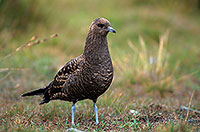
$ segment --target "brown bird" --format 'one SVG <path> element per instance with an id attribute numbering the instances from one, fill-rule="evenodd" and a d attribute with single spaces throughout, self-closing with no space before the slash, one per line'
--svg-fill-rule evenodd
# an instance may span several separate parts
<path id="1" fill-rule="evenodd" d="M 89 32 L 86 39 L 84 51 L 81 55 L 73 59 L 68 62 L 59 70 L 54 79 L 54 80 L 49 83 L 46 87 L 33 91 L 23 94 L 22 97 L 29 96 L 39 95 L 43 95 L 43 99 L 39 105 L 50 102 L 48 101 L 60 99 L 61 100 L 73 102 L 72 109 L 72 124 L 74 124 L 74 120 L 75 104 L 78 101 L 86 99 L 91 99 L 94 103 L 94 107 L 96 122 L 98 125 L 98 116 L 96 103 L 99 96 L 103 94 L 107 90 L 111 83 L 113 78 L 113 68 L 111 58 L 109 53 L 107 39 L 106 37 L 109 32 L 117 33 L 111 26 L 109 21 L 104 18 L 96 18 L 92 23 L 89 28 Z"/>

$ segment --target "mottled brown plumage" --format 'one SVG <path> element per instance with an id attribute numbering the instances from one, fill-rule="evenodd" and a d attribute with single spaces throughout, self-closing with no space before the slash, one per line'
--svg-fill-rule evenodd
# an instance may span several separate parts
<path id="1" fill-rule="evenodd" d="M 99 18 L 94 20 L 91 25 L 89 31 L 86 41 L 84 50 L 83 54 L 74 59 L 71 60 L 67 63 L 59 70 L 54 79 L 49 85 L 44 88 L 31 92 L 23 94 L 22 96 L 44 95 L 43 100 L 40 104 L 48 103 L 50 100 L 54 100 L 58 99 L 73 102 L 74 105 L 78 101 L 85 99 L 89 99 L 96 103 L 98 97 L 104 93 L 107 90 L 111 83 L 113 78 L 113 69 L 112 62 L 110 56 L 106 37 L 109 31 L 115 33 L 114 29 L 110 27 L 110 22 L 103 18 Z M 98 124 L 98 118 L 96 122 Z"/>

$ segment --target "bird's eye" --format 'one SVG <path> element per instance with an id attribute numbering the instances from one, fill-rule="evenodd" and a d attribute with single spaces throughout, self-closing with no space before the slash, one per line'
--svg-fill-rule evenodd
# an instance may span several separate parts
<path id="1" fill-rule="evenodd" d="M 102 24 L 98 24 L 96 25 L 101 28 L 105 25 Z"/>

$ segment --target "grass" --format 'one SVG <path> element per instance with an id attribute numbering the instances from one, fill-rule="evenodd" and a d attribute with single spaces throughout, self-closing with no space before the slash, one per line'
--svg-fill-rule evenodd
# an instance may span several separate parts
<path id="1" fill-rule="evenodd" d="M 199 55 L 200 29 L 199 24 L 200 20 L 198 7 L 195 6 L 197 1 L 192 1 L 191 5 L 184 1 L 163 1 L 149 0 L 148 2 L 144 0 L 111 1 L 96 1 L 88 0 L 84 2 L 80 0 L 74 1 L 70 1 L 60 0 L 59 2 L 43 0 L 43 1 L 36 0 L 11 2 L 4 0 L 0 2 L 0 67 L 0 131 L 63 131 L 72 127 L 80 130 L 91 131 L 158 131 L 162 132 L 167 131 L 198 131 L 200 118 L 199 113 L 181 110 L 179 106 L 184 106 L 196 110 L 200 109 L 199 98 L 200 88 Z M 113 27 L 117 30 L 117 35 L 109 34 L 108 38 L 111 55 L 114 65 L 115 74 L 112 85 L 108 91 L 99 98 L 97 105 L 99 112 L 99 125 L 95 125 L 95 119 L 91 100 L 87 100 L 76 103 L 75 122 L 76 126 L 71 126 L 71 103 L 60 101 L 53 101 L 46 105 L 38 106 L 41 97 L 20 98 L 21 93 L 42 87 L 52 80 L 57 70 L 70 59 L 79 55 L 82 51 L 89 24 L 97 17 L 105 17 L 109 19 Z M 55 33 L 59 33 L 59 37 L 47 41 L 41 44 L 36 44 L 38 40 L 42 41 L 47 39 L 40 39 Z M 20 11 L 18 13 L 16 9 L 8 10 L 12 7 L 20 7 Z M 31 43 L 35 46 L 24 48 Z M 34 35 L 38 36 L 28 41 Z M 138 111 L 131 114 L 131 110 Z M 26 5 L 30 5 L 28 9 Z M 13 12 L 17 12 L 15 16 Z"/>
<path id="2" fill-rule="evenodd" d="M 122 58 L 122 60 L 117 60 L 117 64 L 115 65 L 122 71 L 120 75 L 124 77 L 122 81 L 122 82 L 126 83 L 125 85 L 129 82 L 132 84 L 136 84 L 141 85 L 145 90 L 146 88 L 146 92 L 153 92 L 151 91 L 157 92 L 163 97 L 165 93 L 169 92 L 173 92 L 173 87 L 176 87 L 177 80 L 176 78 L 176 74 L 178 66 L 178 62 L 176 63 L 174 68 L 173 69 L 169 68 L 169 56 L 166 50 L 166 40 L 168 36 L 168 32 L 166 32 L 160 39 L 159 45 L 154 51 L 153 49 L 153 53 L 148 53 L 152 50 L 147 49 L 144 41 L 142 37 L 139 37 L 140 43 L 140 47 L 138 48 L 133 45 L 130 41 L 128 42 L 129 46 L 132 50 L 126 57 Z"/>

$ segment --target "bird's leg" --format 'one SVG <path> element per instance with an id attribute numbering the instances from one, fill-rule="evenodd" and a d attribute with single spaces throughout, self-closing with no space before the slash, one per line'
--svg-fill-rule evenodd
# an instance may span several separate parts
<path id="1" fill-rule="evenodd" d="M 98 110 L 96 104 L 96 102 L 94 102 L 94 111 L 95 113 L 96 125 L 99 123 L 98 120 Z"/>
<path id="2" fill-rule="evenodd" d="M 74 125 L 74 119 L 75 107 L 75 103 L 73 103 L 72 108 L 72 125 Z"/>

